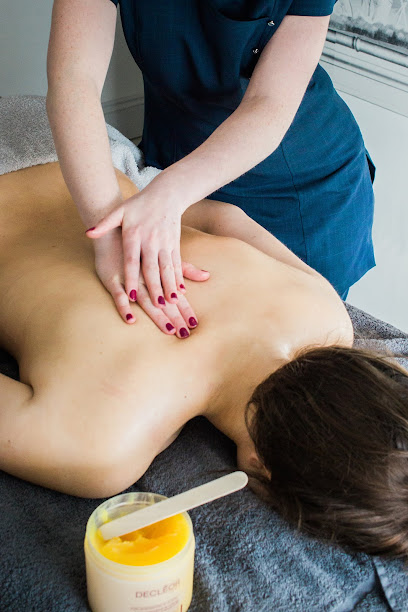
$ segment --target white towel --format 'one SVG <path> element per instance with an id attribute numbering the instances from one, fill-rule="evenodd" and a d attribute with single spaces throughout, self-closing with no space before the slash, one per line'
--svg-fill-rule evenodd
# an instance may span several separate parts
<path id="1" fill-rule="evenodd" d="M 14 95 L 0 98 L 0 175 L 31 166 L 57 161 L 58 159 L 46 110 L 46 96 L 32 95 Z M 113 165 L 129 177 L 141 191 L 161 170 L 151 166 L 145 167 L 143 154 L 139 148 L 114 127 L 106 123 Z"/>

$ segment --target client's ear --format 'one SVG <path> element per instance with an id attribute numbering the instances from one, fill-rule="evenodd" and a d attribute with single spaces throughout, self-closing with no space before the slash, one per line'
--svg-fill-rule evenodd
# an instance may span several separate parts
<path id="1" fill-rule="evenodd" d="M 271 473 L 266 469 L 252 445 L 252 448 L 247 446 L 237 446 L 237 465 L 238 469 L 247 472 L 256 472 L 260 473 L 268 478 L 271 478 Z"/>

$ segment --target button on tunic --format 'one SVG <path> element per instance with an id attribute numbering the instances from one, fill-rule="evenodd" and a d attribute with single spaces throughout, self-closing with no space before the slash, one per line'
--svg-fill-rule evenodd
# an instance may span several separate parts
<path id="1" fill-rule="evenodd" d="M 143 75 L 145 98 L 143 138 L 139 145 L 147 164 L 163 169 L 193 152 L 237 108 L 243 97 L 260 54 L 287 14 L 319 16 L 331 14 L 336 0 L 119 0 L 122 25 L 127 45 Z M 360 129 L 351 111 L 336 91 L 327 72 L 318 64 L 311 78 L 299 108 L 281 143 L 271 155 L 244 174 L 206 197 L 235 204 L 273 234 L 305 262 L 326 277 L 341 295 L 375 264 L 372 237 L 374 198 L 372 183 L 375 173 L 375 167 L 365 147 Z"/>

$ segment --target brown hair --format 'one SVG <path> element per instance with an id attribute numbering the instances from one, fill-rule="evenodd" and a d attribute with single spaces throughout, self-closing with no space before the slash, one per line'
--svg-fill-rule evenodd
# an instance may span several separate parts
<path id="1" fill-rule="evenodd" d="M 259 456 L 272 477 L 252 473 L 264 498 L 286 519 L 312 535 L 371 554 L 408 558 L 408 373 L 388 355 L 361 348 L 337 346 L 300 349 L 291 361 L 280 367 L 256 388 L 245 410 L 245 420 Z"/>

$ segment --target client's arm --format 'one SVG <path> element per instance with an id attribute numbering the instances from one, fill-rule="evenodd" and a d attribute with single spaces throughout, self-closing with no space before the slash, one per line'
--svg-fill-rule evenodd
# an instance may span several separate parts
<path id="1" fill-rule="evenodd" d="M 313 275 L 323 278 L 318 272 L 306 264 L 279 240 L 245 213 L 242 209 L 234 205 L 219 201 L 204 199 L 188 208 L 182 216 L 182 224 L 186 225 L 210 234 L 236 238 L 251 245 L 275 259 Z"/>

